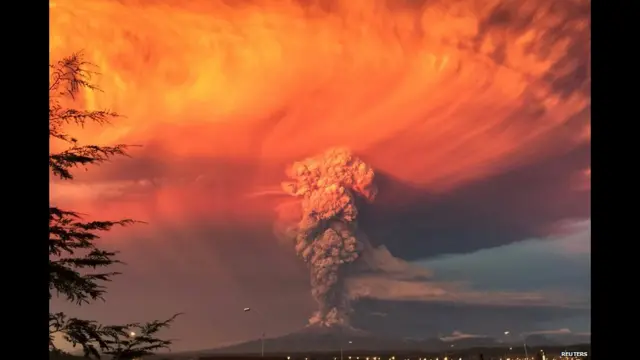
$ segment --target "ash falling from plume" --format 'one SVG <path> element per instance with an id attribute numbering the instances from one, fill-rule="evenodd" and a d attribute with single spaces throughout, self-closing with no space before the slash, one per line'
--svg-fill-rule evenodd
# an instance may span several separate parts
<path id="1" fill-rule="evenodd" d="M 345 265 L 352 263 L 358 259 L 363 247 L 356 237 L 358 210 L 356 206 L 356 196 L 372 202 L 378 192 L 374 182 L 374 173 L 370 166 L 351 154 L 348 149 L 336 148 L 327 151 L 322 155 L 294 163 L 287 171 L 287 176 L 292 180 L 281 184 L 286 193 L 299 198 L 302 212 L 300 221 L 289 227 L 286 232 L 286 237 L 294 242 L 296 254 L 304 260 L 310 270 L 312 294 L 320 307 L 310 320 L 310 323 L 325 326 L 348 325 L 349 304 L 342 277 Z"/>

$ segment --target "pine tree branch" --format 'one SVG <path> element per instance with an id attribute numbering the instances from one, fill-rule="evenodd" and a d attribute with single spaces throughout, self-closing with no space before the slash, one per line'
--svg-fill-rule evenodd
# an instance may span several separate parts
<path id="1" fill-rule="evenodd" d="M 85 357 L 99 359 L 104 355 L 109 355 L 116 360 L 129 360 L 152 354 L 160 349 L 166 349 L 172 344 L 172 340 L 163 340 L 156 337 L 158 332 L 171 326 L 180 313 L 174 315 L 167 320 L 144 323 L 132 323 L 120 325 L 102 326 L 96 321 L 73 318 L 67 318 L 64 313 L 49 313 L 50 350 L 58 350 L 53 341 L 54 334 L 59 333 L 63 334 L 63 338 L 74 346 L 82 346 Z"/>
<path id="2" fill-rule="evenodd" d="M 112 230 L 114 226 L 126 226 L 139 222 L 129 219 L 114 221 L 84 221 L 79 213 L 49 206 L 49 298 L 55 294 L 79 305 L 103 299 L 106 292 L 105 284 L 120 272 L 112 271 L 98 271 L 123 262 L 117 258 L 118 252 L 100 249 L 96 244 L 100 237 L 99 233 Z M 70 125 L 83 126 L 90 122 L 102 125 L 121 115 L 109 110 L 79 110 L 62 106 L 61 99 L 66 97 L 72 102 L 82 89 L 100 91 L 90 80 L 96 73 L 87 69 L 93 64 L 83 61 L 82 53 L 77 53 L 50 66 L 49 137 L 69 143 L 69 149 L 56 153 L 50 153 L 49 166 L 53 175 L 63 180 L 73 180 L 71 170 L 76 167 L 101 164 L 116 156 L 128 156 L 126 151 L 131 146 L 122 144 L 113 146 L 81 145 L 65 131 L 64 127 Z M 50 313 L 49 324 L 49 345 L 51 353 L 60 354 L 65 353 L 57 348 L 54 340 L 56 334 L 62 334 L 63 338 L 74 346 L 81 346 L 86 357 L 99 359 L 102 354 L 111 355 L 114 360 L 128 360 L 151 354 L 155 351 L 171 346 L 172 340 L 163 340 L 155 337 L 156 333 L 172 324 L 178 314 L 165 321 L 154 321 L 143 324 L 138 323 L 104 326 L 95 321 L 68 317 L 63 313 Z M 132 330 L 136 330 L 136 336 L 131 336 Z"/>

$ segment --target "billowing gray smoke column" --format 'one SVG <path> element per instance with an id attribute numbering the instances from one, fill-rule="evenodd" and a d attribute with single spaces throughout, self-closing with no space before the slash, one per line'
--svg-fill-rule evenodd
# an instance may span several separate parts
<path id="1" fill-rule="evenodd" d="M 324 154 L 294 163 L 287 171 L 287 176 L 292 180 L 281 184 L 284 191 L 291 195 L 301 199 L 302 215 L 299 222 L 287 230 L 287 237 L 294 241 L 296 254 L 310 267 L 312 294 L 319 305 L 319 309 L 310 320 L 310 324 L 317 324 L 327 326 L 348 324 L 349 305 L 341 275 L 344 265 L 354 262 L 358 258 L 362 247 L 355 235 L 357 226 L 356 221 L 358 213 L 355 201 L 357 196 L 372 202 L 378 192 L 374 182 L 374 172 L 369 166 L 346 149 L 337 148 L 328 150 Z"/>

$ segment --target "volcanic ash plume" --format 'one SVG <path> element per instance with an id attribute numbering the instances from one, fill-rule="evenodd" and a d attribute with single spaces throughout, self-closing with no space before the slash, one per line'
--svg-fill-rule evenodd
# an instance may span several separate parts
<path id="1" fill-rule="evenodd" d="M 338 148 L 328 150 L 322 155 L 294 163 L 287 171 L 287 175 L 292 181 L 281 184 L 286 193 L 301 199 L 302 215 L 300 221 L 288 229 L 287 237 L 293 240 L 296 252 L 310 268 L 312 293 L 319 305 L 319 309 L 310 320 L 310 324 L 318 324 L 326 326 L 339 325 L 347 325 L 349 306 L 341 276 L 344 266 L 358 259 L 362 246 L 356 237 L 356 220 L 358 213 L 355 200 L 359 196 L 372 202 L 378 192 L 374 182 L 374 173 L 370 167 L 347 150 Z"/>

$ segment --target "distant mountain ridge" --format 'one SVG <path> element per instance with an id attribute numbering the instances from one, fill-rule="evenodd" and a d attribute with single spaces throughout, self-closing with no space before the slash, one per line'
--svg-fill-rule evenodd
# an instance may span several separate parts
<path id="1" fill-rule="evenodd" d="M 567 334 L 539 334 L 531 335 L 527 336 L 525 340 L 527 345 L 532 347 L 549 346 L 564 346 L 578 344 L 590 343 L 590 335 L 573 334 L 569 333 Z"/>
<path id="2" fill-rule="evenodd" d="M 349 327 L 334 326 L 330 327 L 322 326 L 308 326 L 299 331 L 275 338 L 268 338 L 264 340 L 265 352 L 280 353 L 292 352 L 291 353 L 310 351 L 319 352 L 333 352 L 341 350 L 348 351 L 358 350 L 379 351 L 396 350 L 401 351 L 410 350 L 435 351 L 448 349 L 452 345 L 462 347 L 495 346 L 499 343 L 493 338 L 466 338 L 451 342 L 446 342 L 438 338 L 416 339 L 406 339 L 388 337 L 372 334 L 366 331 Z M 206 352 L 225 354 L 254 353 L 261 349 L 261 340 L 257 339 L 234 345 L 211 350 Z"/>
<path id="3" fill-rule="evenodd" d="M 376 351 L 426 351 L 430 352 L 445 351 L 453 349 L 463 349 L 505 346 L 523 346 L 523 342 L 506 343 L 491 337 L 468 337 L 445 341 L 436 337 L 420 339 L 386 337 L 350 327 L 336 326 L 329 327 L 323 326 L 308 326 L 296 332 L 274 338 L 265 338 L 264 343 L 265 353 L 336 352 L 342 350 L 346 352 L 359 350 Z M 531 335 L 526 338 L 527 346 L 533 347 L 590 343 L 590 337 L 569 334 L 560 335 Z M 261 340 L 257 339 L 233 345 L 204 351 L 209 354 L 239 354 L 258 353 L 261 348 Z"/>

